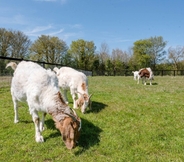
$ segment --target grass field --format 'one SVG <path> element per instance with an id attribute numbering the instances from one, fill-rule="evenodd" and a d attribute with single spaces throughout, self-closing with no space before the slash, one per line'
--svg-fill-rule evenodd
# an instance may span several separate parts
<path id="1" fill-rule="evenodd" d="M 89 91 L 93 94 L 92 98 L 93 102 L 92 109 L 83 115 L 78 109 L 77 114 L 82 118 L 82 130 L 78 146 L 72 150 L 67 150 L 61 139 L 59 131 L 55 129 L 54 123 L 49 115 L 47 115 L 45 124 L 46 130 L 42 133 L 45 139 L 45 143 L 36 143 L 34 137 L 35 132 L 33 123 L 26 104 L 20 103 L 19 108 L 20 122 L 14 125 L 14 115 L 12 102 L 9 87 L 0 88 L 0 161 L 5 162 L 13 161 L 26 162 L 55 162 L 59 161 L 70 162 L 74 161 L 77 162 L 138 162 L 156 161 L 163 162 L 173 161 L 175 162 L 184 161 L 184 77 L 180 77 L 164 76 L 165 77 L 156 76 L 152 86 L 148 85 L 136 84 L 132 77 L 89 77 Z"/>

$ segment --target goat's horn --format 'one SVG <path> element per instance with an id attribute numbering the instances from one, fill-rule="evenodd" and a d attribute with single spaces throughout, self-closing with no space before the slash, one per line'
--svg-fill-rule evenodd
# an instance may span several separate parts
<path id="1" fill-rule="evenodd" d="M 81 127 L 81 119 L 79 118 L 78 120 L 76 115 L 76 117 L 70 114 L 66 113 L 65 114 L 71 117 L 74 121 L 78 121 L 80 124 L 78 131 L 80 131 Z"/>
<path id="2" fill-rule="evenodd" d="M 77 120 L 76 117 L 68 113 L 64 113 L 69 116 L 75 121 Z"/>
<path id="3" fill-rule="evenodd" d="M 89 97 L 89 100 L 91 98 L 93 94 L 92 93 Z"/>
<path id="4" fill-rule="evenodd" d="M 75 110 L 72 109 L 73 112 L 76 117 L 77 117 L 77 115 L 75 111 Z"/>

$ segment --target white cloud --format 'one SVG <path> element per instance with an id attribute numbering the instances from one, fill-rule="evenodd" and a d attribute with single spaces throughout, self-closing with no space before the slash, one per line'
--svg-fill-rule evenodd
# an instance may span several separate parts
<path id="1" fill-rule="evenodd" d="M 70 29 L 71 28 L 81 29 L 82 27 L 82 25 L 80 24 L 73 24 L 75 25 L 70 25 Z"/>
<path id="2" fill-rule="evenodd" d="M 45 32 L 43 31 L 46 31 L 53 28 L 52 25 L 49 25 L 45 26 L 38 26 L 30 30 L 24 31 L 25 34 L 29 36 L 39 36 Z"/>
<path id="3" fill-rule="evenodd" d="M 61 33 L 65 30 L 63 29 L 59 29 L 61 30 L 57 31 L 47 34 L 50 35 L 56 35 Z"/>

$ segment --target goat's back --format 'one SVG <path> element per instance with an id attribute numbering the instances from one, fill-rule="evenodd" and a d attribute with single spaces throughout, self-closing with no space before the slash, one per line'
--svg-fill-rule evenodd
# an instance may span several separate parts
<path id="1" fill-rule="evenodd" d="M 59 86 L 63 88 L 67 88 L 72 87 L 70 86 L 76 87 L 80 85 L 81 87 L 82 83 L 85 83 L 86 85 L 88 84 L 86 75 L 85 74 L 74 69 L 69 67 L 61 67 L 59 70 L 59 72 L 57 74 L 59 78 Z"/>
<path id="2" fill-rule="evenodd" d="M 57 79 L 55 75 L 51 70 L 47 70 L 43 68 L 39 65 L 35 63 L 23 61 L 18 64 L 13 76 L 12 81 L 11 91 L 12 91 L 14 98 L 15 96 L 18 100 L 27 99 L 27 96 L 40 96 L 44 93 L 48 93 L 48 91 L 56 93 L 58 92 L 58 84 Z"/>

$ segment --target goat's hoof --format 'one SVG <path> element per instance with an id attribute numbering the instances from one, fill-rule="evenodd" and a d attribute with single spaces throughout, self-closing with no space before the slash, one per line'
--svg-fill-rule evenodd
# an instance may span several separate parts
<path id="1" fill-rule="evenodd" d="M 43 142 L 44 142 L 44 140 L 43 136 L 37 136 L 36 138 L 36 142 L 40 143 Z"/>
<path id="2" fill-rule="evenodd" d="M 19 122 L 19 120 L 14 120 L 14 122 L 15 124 Z"/>

